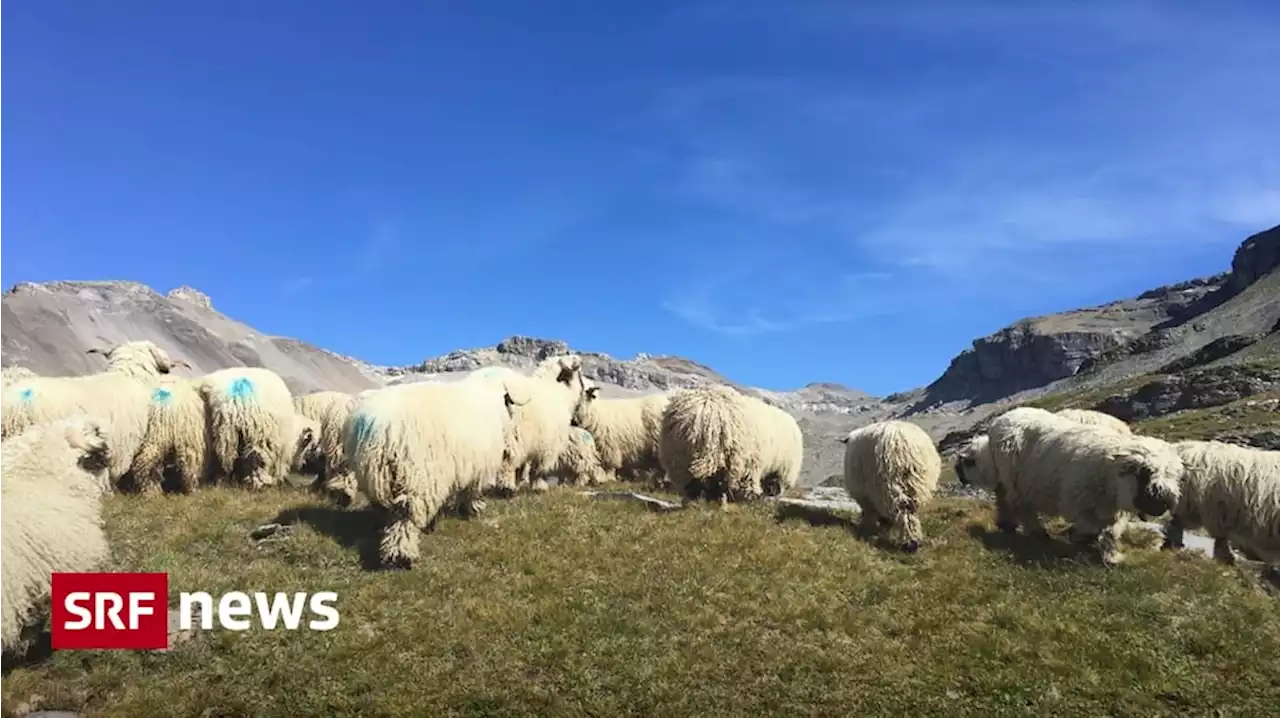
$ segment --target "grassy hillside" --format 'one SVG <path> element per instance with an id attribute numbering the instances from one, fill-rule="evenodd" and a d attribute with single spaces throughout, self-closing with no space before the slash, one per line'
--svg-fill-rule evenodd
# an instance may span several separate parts
<path id="1" fill-rule="evenodd" d="M 815 527 L 800 521 L 776 522 L 766 505 L 653 514 L 631 503 L 589 500 L 568 489 L 492 504 L 483 520 L 442 519 L 435 533 L 424 537 L 422 563 L 411 572 L 368 572 L 360 564 L 375 528 L 364 511 L 337 511 L 286 488 L 257 495 L 212 488 L 190 498 L 112 496 L 106 508 L 119 568 L 170 572 L 173 595 L 182 590 L 337 590 L 343 623 L 327 634 L 210 631 L 166 653 L 70 652 L 9 672 L 2 685 L 5 716 L 40 708 L 122 716 L 466 715 L 470 716 L 1017 715 L 1272 715 L 1280 700 L 1280 603 L 1260 589 L 1250 568 L 1224 568 L 1201 557 L 1153 551 L 1148 533 L 1123 567 L 1109 570 L 1063 541 L 1035 547 L 993 533 L 989 507 L 961 499 L 939 501 L 926 514 L 927 546 L 914 557 L 883 551 L 838 526 Z M 249 530 L 278 517 L 298 523 L 291 536 L 254 546 Z"/>

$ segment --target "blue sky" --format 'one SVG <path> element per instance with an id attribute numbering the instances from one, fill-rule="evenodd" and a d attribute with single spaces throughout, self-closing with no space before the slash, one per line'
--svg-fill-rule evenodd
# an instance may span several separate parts
<path id="1" fill-rule="evenodd" d="M 686 355 L 743 382 L 777 389 L 833 380 L 880 394 L 928 383 L 972 340 L 1021 317 L 1105 302 L 1173 281 L 1223 270 L 1243 237 L 1280 222 L 1279 44 L 1280 4 L 1272 2 L 750 2 L 199 2 L 25 0 L 5 4 L 5 286 L 24 280 L 128 278 L 165 291 L 186 283 L 209 293 L 218 309 L 265 332 L 293 336 L 379 363 L 401 364 L 519 333 L 563 338 L 579 348 L 628 357 L 639 351 Z"/>

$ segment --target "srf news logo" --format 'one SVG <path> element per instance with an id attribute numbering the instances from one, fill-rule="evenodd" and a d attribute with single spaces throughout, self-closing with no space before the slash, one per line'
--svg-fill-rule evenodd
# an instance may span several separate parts
<path id="1" fill-rule="evenodd" d="M 54 650 L 95 649 L 123 649 L 146 650 L 167 648 L 169 632 L 168 577 L 167 573 L 52 573 L 52 646 Z M 302 593 L 251 594 L 236 591 L 224 594 L 216 600 L 206 592 L 182 592 L 179 598 L 179 629 L 192 629 L 194 611 L 199 608 L 200 626 L 203 630 L 213 629 L 214 615 L 225 630 L 244 631 L 253 627 L 255 617 L 262 628 L 275 631 L 279 625 L 291 631 L 300 628 L 306 607 L 319 618 L 307 622 L 308 630 L 329 631 L 338 625 L 340 618 L 333 604 L 338 598 L 334 592 Z"/>

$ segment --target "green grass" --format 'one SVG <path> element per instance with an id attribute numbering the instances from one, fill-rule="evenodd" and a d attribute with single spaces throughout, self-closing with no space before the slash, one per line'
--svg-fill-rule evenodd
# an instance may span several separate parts
<path id="1" fill-rule="evenodd" d="M 1109 397 L 1118 394 L 1126 394 L 1158 379 L 1164 375 L 1154 374 L 1143 374 L 1103 386 L 1068 390 L 1039 397 L 1020 404 L 1020 406 L 1034 407 L 1052 411 L 1070 408 L 1090 409 Z"/>
<path id="2" fill-rule="evenodd" d="M 989 507 L 965 500 L 939 500 L 926 512 L 927 545 L 914 557 L 883 550 L 838 526 L 815 527 L 798 520 L 776 523 L 767 504 L 655 514 L 634 503 L 586 499 L 568 489 L 492 503 L 481 520 L 442 518 L 435 533 L 423 537 L 421 563 L 410 572 L 366 572 L 360 559 L 374 528 L 364 511 L 336 511 L 295 491 L 277 490 L 258 495 L 213 488 L 188 498 L 111 497 L 106 510 L 119 568 L 170 572 L 172 591 L 193 590 L 338 591 L 342 623 L 330 633 L 208 632 L 168 653 L 60 652 L 36 665 L 14 669 L 2 682 L 4 714 L 39 708 L 122 716 L 464 715 L 469 716 L 1046 715 L 1272 715 L 1280 701 L 1280 602 L 1263 592 L 1249 568 L 1225 568 L 1201 557 L 1134 548 L 1122 568 L 1103 569 L 1090 552 L 1065 543 L 1034 544 L 992 533 Z M 302 521 L 287 540 L 254 546 L 246 533 L 285 512 Z"/>

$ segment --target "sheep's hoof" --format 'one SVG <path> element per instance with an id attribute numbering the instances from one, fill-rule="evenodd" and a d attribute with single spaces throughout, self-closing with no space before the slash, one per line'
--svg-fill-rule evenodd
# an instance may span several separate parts
<path id="1" fill-rule="evenodd" d="M 1001 521 L 996 523 L 996 526 L 999 531 L 1006 534 L 1014 534 L 1017 530 L 1017 525 L 1015 522 L 1007 521 Z"/>
<path id="2" fill-rule="evenodd" d="M 384 560 L 383 565 L 386 570 L 398 571 L 401 570 L 411 570 L 413 562 L 409 557 L 403 556 L 395 556 Z"/>
<path id="3" fill-rule="evenodd" d="M 901 547 L 902 551 L 908 554 L 915 554 L 919 549 L 919 542 L 914 540 L 904 543 Z"/>

